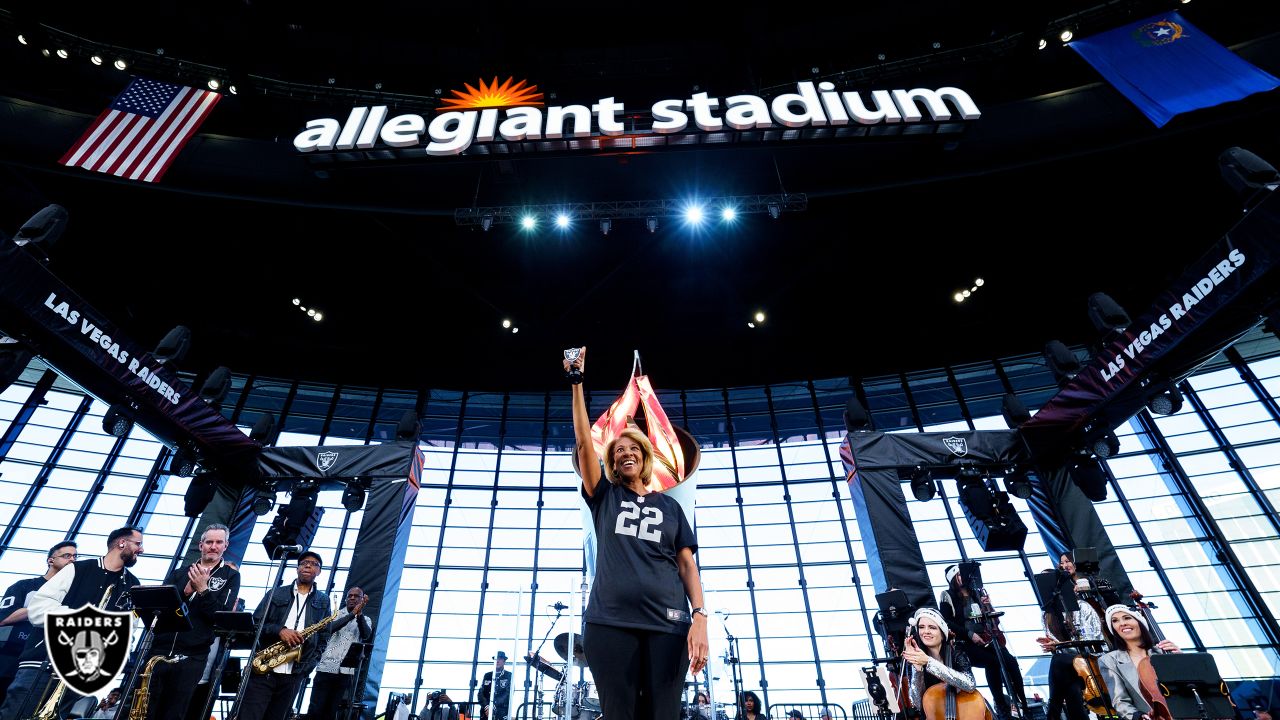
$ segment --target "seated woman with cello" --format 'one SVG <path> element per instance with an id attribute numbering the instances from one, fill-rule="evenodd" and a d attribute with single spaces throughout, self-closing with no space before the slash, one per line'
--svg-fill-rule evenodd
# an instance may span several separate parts
<path id="1" fill-rule="evenodd" d="M 906 640 L 902 656 L 913 668 L 910 680 L 910 696 L 913 706 L 922 710 L 927 720 L 989 720 L 992 716 L 984 698 L 976 691 L 976 684 L 968 657 L 954 641 L 942 614 L 931 608 L 920 608 L 912 617 L 913 632 Z"/>

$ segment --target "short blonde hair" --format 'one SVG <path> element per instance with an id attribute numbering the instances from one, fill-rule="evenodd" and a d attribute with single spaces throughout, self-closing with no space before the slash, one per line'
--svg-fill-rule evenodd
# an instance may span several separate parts
<path id="1" fill-rule="evenodd" d="M 627 439 L 633 440 L 640 446 L 643 458 L 640 474 L 642 484 L 647 485 L 652 477 L 654 452 L 651 442 L 644 434 L 634 427 L 628 427 L 606 445 L 605 449 L 604 466 L 606 478 L 614 485 L 618 485 L 621 478 L 616 471 L 614 453 L 615 447 L 620 440 Z"/>

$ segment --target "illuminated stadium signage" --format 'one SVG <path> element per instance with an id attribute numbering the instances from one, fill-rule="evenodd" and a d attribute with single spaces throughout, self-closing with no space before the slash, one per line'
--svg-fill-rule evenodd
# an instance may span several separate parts
<path id="1" fill-rule="evenodd" d="M 652 104 L 648 126 L 641 117 L 629 130 L 624 124 L 625 104 L 610 95 L 590 105 L 544 106 L 537 87 L 509 79 L 499 86 L 496 77 L 492 84 L 481 82 L 479 89 L 466 84 L 467 92 L 454 91 L 432 119 L 416 114 L 389 115 L 387 105 L 353 107 L 346 119 L 322 118 L 309 121 L 293 142 L 300 153 L 371 149 L 379 147 L 406 148 L 424 145 L 427 155 L 457 156 L 476 143 L 554 140 L 594 136 L 659 135 L 700 131 L 705 133 L 786 128 L 827 127 L 977 120 L 982 113 L 966 91 L 953 87 L 837 92 L 832 82 L 799 82 L 794 93 L 780 94 L 767 100 L 756 95 L 736 95 L 721 99 L 700 91 L 684 99 L 663 99 Z"/>

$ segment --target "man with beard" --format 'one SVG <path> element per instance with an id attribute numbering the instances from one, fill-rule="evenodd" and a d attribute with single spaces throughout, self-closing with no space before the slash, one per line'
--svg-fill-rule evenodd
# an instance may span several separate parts
<path id="1" fill-rule="evenodd" d="M 0 644 L 0 705 L 4 700 L 8 686 L 16 673 L 18 661 L 28 639 L 33 633 L 33 627 L 29 621 L 26 605 L 29 596 L 54 577 L 63 567 L 77 559 L 76 543 L 64 540 L 49 550 L 45 575 L 21 580 L 13 584 L 5 593 L 0 603 Z"/>
<path id="2" fill-rule="evenodd" d="M 165 583 L 178 589 L 188 607 L 192 629 L 185 632 L 164 632 L 155 634 L 148 657 L 176 655 L 186 656 L 178 663 L 157 663 L 150 680 L 147 718 L 151 720 L 182 720 L 204 670 L 214 637 L 212 628 L 216 611 L 231 611 L 236 601 L 240 586 L 240 573 L 222 561 L 227 546 L 228 528 L 222 524 L 211 524 L 203 531 L 199 544 L 200 560 L 190 566 L 176 568 L 166 579 Z"/>
<path id="3" fill-rule="evenodd" d="M 110 611 L 127 611 L 131 609 L 127 591 L 141 583 L 129 570 L 143 552 L 143 533 L 136 528 L 122 527 L 108 535 L 106 555 L 69 563 L 29 597 L 27 605 L 28 619 L 35 628 L 20 658 L 18 669 L 0 712 L 0 720 L 18 720 L 35 715 L 39 701 L 46 696 L 54 679 L 43 630 L 45 616 L 52 611 L 72 611 L 87 604 L 97 606 L 109 585 L 114 587 L 103 609 Z M 68 688 L 59 707 L 59 714 L 65 716 L 81 696 Z"/>

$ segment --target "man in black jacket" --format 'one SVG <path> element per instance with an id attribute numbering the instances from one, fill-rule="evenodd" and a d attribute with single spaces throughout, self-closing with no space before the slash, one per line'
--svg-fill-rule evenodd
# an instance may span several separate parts
<path id="1" fill-rule="evenodd" d="M 27 618 L 26 604 L 29 596 L 50 580 L 66 565 L 77 560 L 76 542 L 64 541 L 55 545 L 49 550 L 47 558 L 47 569 L 44 575 L 20 580 L 9 587 L 0 601 L 0 667 L 0 703 L 2 703 L 10 683 L 16 674 L 19 657 L 25 648 L 26 642 L 35 630 Z"/>
<path id="2" fill-rule="evenodd" d="M 316 552 L 304 551 L 297 560 L 297 581 L 276 588 L 262 599 L 254 614 L 254 621 L 264 623 L 256 653 L 280 641 L 291 647 L 302 646 L 301 657 L 295 662 L 286 662 L 263 674 L 253 673 L 246 688 L 238 720 L 284 720 L 303 681 L 315 668 L 331 634 L 329 626 L 322 628 L 304 640 L 301 634 L 304 629 L 319 622 L 331 614 L 330 603 L 326 594 L 315 585 L 322 568 L 322 560 Z"/>
<path id="3" fill-rule="evenodd" d="M 110 611 L 127 611 L 133 609 L 128 591 L 140 583 L 129 570 L 143 552 L 143 533 L 136 528 L 124 527 L 112 532 L 108 537 L 108 553 L 102 557 L 78 560 L 65 566 L 39 589 L 29 595 L 27 604 L 28 618 L 34 630 L 19 661 L 18 669 L 0 712 L 0 720 L 18 720 L 33 716 L 39 702 L 49 688 L 53 677 L 44 636 L 45 616 L 51 611 L 77 609 L 86 604 L 98 606 L 109 586 L 113 589 L 102 609 Z M 68 689 L 59 706 L 63 716 L 81 696 Z"/>
<path id="4" fill-rule="evenodd" d="M 150 679 L 147 720 L 181 720 L 203 672 L 213 638 L 214 613 L 233 609 L 240 587 L 240 574 L 223 562 L 229 531 L 226 525 L 212 523 L 203 533 L 199 544 L 200 560 L 191 566 L 177 568 L 166 579 L 165 584 L 176 586 L 187 604 L 192 630 L 183 633 L 169 632 L 155 634 L 148 657 L 156 656 L 182 655 L 184 659 L 176 663 L 158 663 Z"/>

